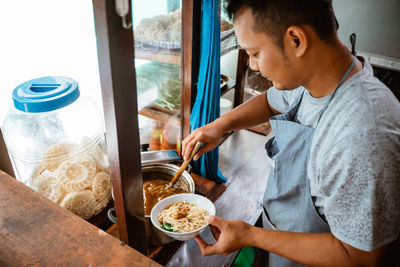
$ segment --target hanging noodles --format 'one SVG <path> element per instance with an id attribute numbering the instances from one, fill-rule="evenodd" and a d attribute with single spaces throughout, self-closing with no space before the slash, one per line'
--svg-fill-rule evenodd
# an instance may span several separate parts
<path id="1" fill-rule="evenodd" d="M 141 41 L 158 41 L 177 42 L 181 42 L 181 9 L 178 9 L 173 12 L 166 14 L 158 15 L 151 18 L 145 18 L 140 21 L 134 30 L 135 38 Z M 221 19 L 220 31 L 225 31 L 230 29 L 234 26 L 227 21 Z"/>
<path id="2" fill-rule="evenodd" d="M 162 15 L 158 15 L 151 18 L 145 18 L 141 20 L 134 30 L 135 37 L 139 40 L 144 41 L 166 41 L 175 42 L 180 41 L 181 31 L 181 10 L 179 9 L 174 12 L 168 14 Z"/>

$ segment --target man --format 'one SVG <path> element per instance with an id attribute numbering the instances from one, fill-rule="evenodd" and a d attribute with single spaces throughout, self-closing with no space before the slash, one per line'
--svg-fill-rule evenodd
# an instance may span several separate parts
<path id="1" fill-rule="evenodd" d="M 230 0 L 227 7 L 228 14 L 233 17 L 234 29 L 240 45 L 250 56 L 249 66 L 273 82 L 273 86 L 265 94 L 257 96 L 209 124 L 193 131 L 183 142 L 183 155 L 186 160 L 198 140 L 205 144 L 194 159 L 217 146 L 223 134 L 228 131 L 246 128 L 270 120 L 275 137 L 267 142 L 266 149 L 274 164 L 269 177 L 264 199 L 263 222 L 264 228 L 257 228 L 240 221 L 230 221 L 214 216 L 208 219 L 217 242 L 213 245 L 207 244 L 199 235 L 195 238 L 203 255 L 221 254 L 225 255 L 245 246 L 259 247 L 270 252 L 269 266 L 365 266 L 386 265 L 395 261 L 390 255 L 395 255 L 398 247 L 400 224 L 400 105 L 389 89 L 374 77 L 371 66 L 361 58 L 354 57 L 338 38 L 336 31 L 337 25 L 330 0 Z"/>

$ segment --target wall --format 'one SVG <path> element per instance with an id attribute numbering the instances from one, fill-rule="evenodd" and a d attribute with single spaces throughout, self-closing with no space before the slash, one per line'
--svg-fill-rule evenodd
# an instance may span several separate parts
<path id="1" fill-rule="evenodd" d="M 362 51 L 394 59 L 400 60 L 400 0 L 385 0 L 381 1 L 371 0 L 333 0 L 333 5 L 339 24 L 339 36 L 346 45 L 350 47 L 349 37 L 352 32 L 356 33 L 357 39 L 356 50 Z"/>

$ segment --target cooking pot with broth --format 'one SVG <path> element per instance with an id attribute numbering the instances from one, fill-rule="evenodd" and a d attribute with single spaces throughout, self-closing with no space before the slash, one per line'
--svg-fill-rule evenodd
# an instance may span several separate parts
<path id="1" fill-rule="evenodd" d="M 166 190 L 162 190 L 162 188 L 168 185 L 170 181 L 179 169 L 179 166 L 173 164 L 163 163 L 156 163 L 158 164 L 144 165 L 142 167 L 143 182 L 145 217 L 147 234 L 148 244 L 152 246 L 157 246 L 169 243 L 173 241 L 173 239 L 157 229 L 157 228 L 153 226 L 150 220 L 150 216 L 151 208 L 160 200 L 168 196 L 180 193 L 195 193 L 195 185 L 192 176 L 185 170 L 175 185 L 175 189 L 173 190 L 166 188 Z M 108 218 L 116 224 L 116 218 L 112 213 L 113 207 L 108 213 Z"/>

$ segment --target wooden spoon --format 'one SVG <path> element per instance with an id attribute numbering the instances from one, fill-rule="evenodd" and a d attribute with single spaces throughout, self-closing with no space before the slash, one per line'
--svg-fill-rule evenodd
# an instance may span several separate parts
<path id="1" fill-rule="evenodd" d="M 184 161 L 177 172 L 173 178 L 170 183 L 170 187 L 174 186 L 174 185 L 178 180 L 181 176 L 181 175 L 185 169 L 186 169 L 188 165 L 192 160 L 195 154 L 199 151 L 202 146 L 202 144 L 201 142 L 197 142 L 193 150 L 192 151 L 190 156 L 189 159 Z"/>

